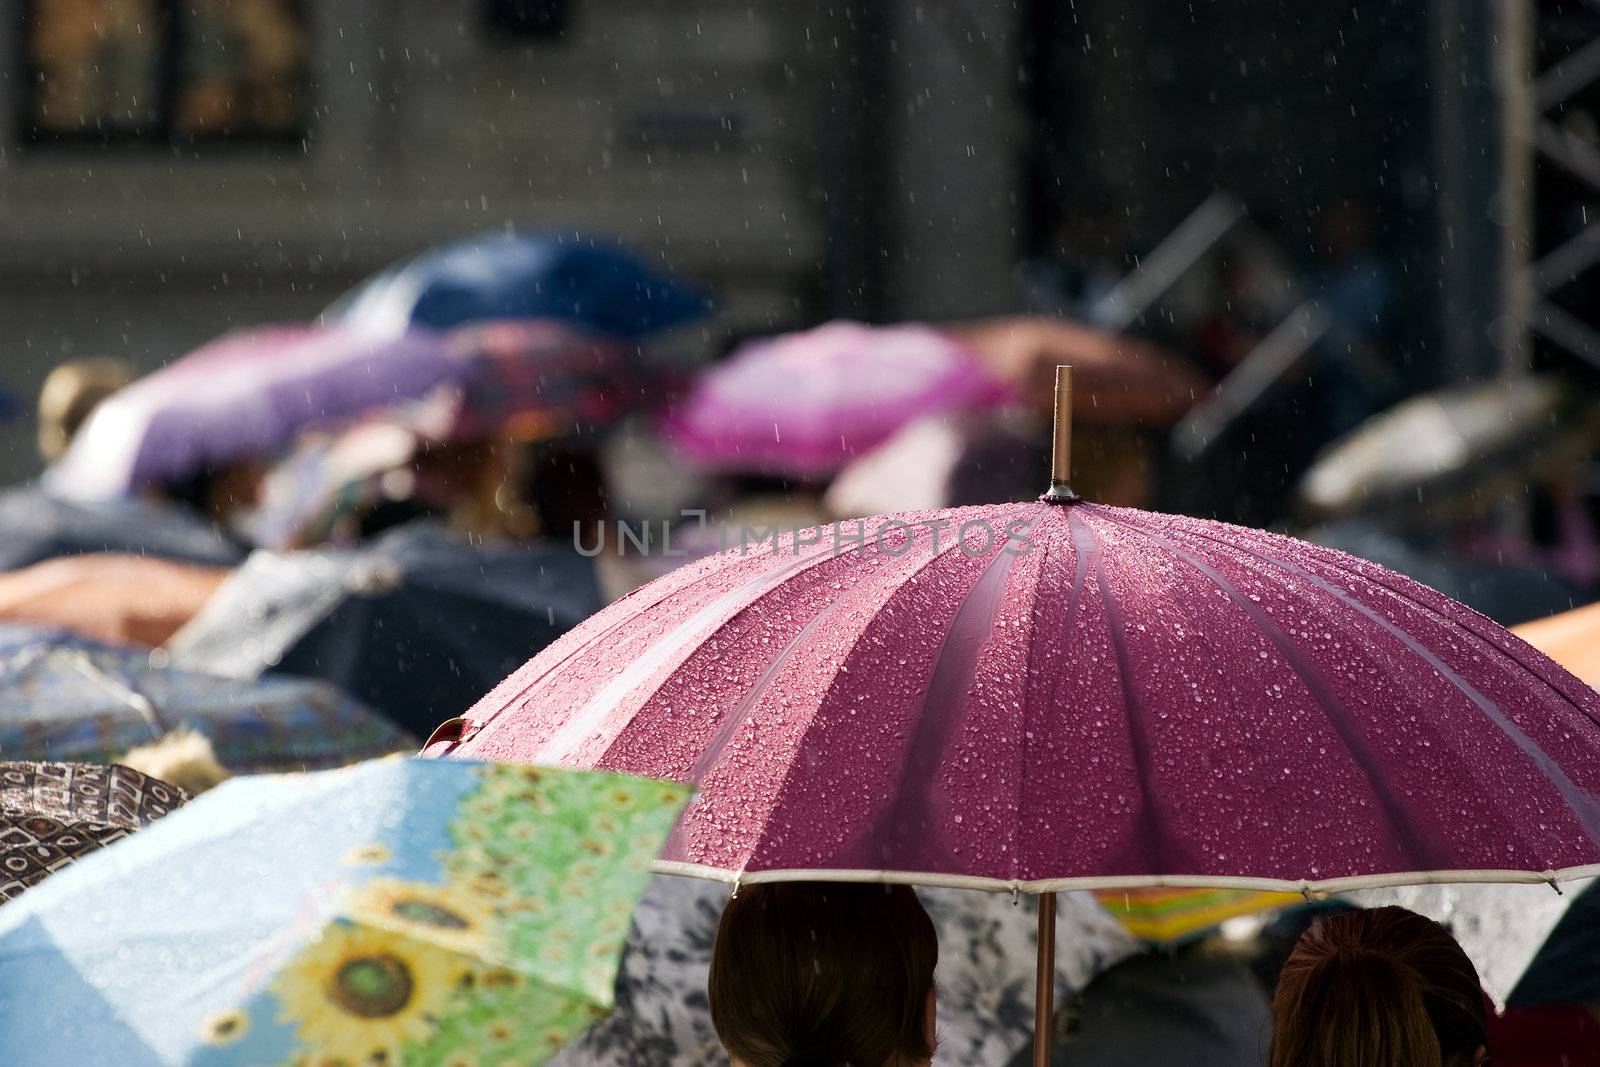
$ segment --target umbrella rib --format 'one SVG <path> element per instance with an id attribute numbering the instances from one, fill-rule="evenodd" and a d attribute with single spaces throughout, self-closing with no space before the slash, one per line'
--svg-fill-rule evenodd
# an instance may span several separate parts
<path id="1" fill-rule="evenodd" d="M 1322 710 L 1325 719 L 1341 739 L 1379 804 L 1409 858 L 1422 860 L 1425 866 L 1437 866 L 1430 858 L 1433 851 L 1426 840 L 1418 836 L 1398 799 L 1393 795 L 1377 772 L 1378 764 L 1348 710 L 1319 671 L 1305 659 L 1276 623 L 1213 568 L 1157 533 L 1109 515 L 1101 515 L 1106 521 L 1138 534 L 1205 576 L 1249 618 L 1256 628 L 1278 651 Z"/>
<path id="2" fill-rule="evenodd" d="M 1022 809 L 1026 791 L 1026 771 L 1029 764 L 1030 736 L 1029 728 L 1036 711 L 1032 698 L 1033 688 L 1024 684 L 1023 693 L 1022 740 L 1020 760 L 1016 777 L 1017 783 L 1015 808 L 1018 814 L 1018 834 L 1022 823 Z M 1077 615 L 1083 581 L 1086 574 L 1086 562 L 1081 554 L 1075 553 L 1075 568 L 1062 630 L 1066 630 Z M 1061 693 L 1066 683 L 1067 673 L 1064 669 L 1054 673 L 1050 690 L 1049 707 L 1061 707 Z M 1039 643 L 1036 639 L 1039 627 L 1035 626 L 1030 634 L 1025 678 L 1039 677 L 1035 669 L 1035 658 L 1039 651 Z M 1046 541 L 1041 544 L 1041 560 L 1038 573 L 1042 575 L 1051 573 L 1048 564 L 1050 544 Z M 1033 605 L 1038 606 L 1039 599 L 1036 591 Z M 1018 855 L 1021 854 L 1019 840 Z"/>
<path id="3" fill-rule="evenodd" d="M 1016 556 L 1002 541 L 996 549 L 994 557 L 964 591 L 942 639 L 920 701 L 894 801 L 880 825 L 889 827 L 888 842 L 918 841 L 922 835 L 901 832 L 913 810 L 907 799 L 915 792 L 920 798 L 935 786 L 935 757 L 944 747 L 948 715 L 931 722 L 936 685 L 941 682 L 964 681 L 957 694 L 954 685 L 941 686 L 942 709 L 951 713 L 963 703 L 974 676 L 975 665 L 1002 603 L 1001 591 Z M 985 640 L 963 642 L 959 649 L 951 648 L 956 629 L 970 623 L 975 632 L 981 625 Z M 1048 505 L 1040 505 L 1017 534 L 1023 535 Z M 981 604 L 972 597 L 981 585 L 989 596 L 988 604 Z M 964 542 L 959 538 L 935 559 L 942 558 Z M 941 678 L 941 671 L 949 671 L 955 678 Z M 957 653 L 968 662 L 958 662 Z"/>
<path id="4" fill-rule="evenodd" d="M 743 613 L 801 573 L 838 557 L 821 551 L 780 567 L 762 571 L 733 590 L 718 597 L 651 643 L 648 649 L 586 700 L 542 745 L 538 754 L 538 759 L 554 762 L 567 758 L 587 737 L 589 731 L 655 670 L 677 652 L 689 646 L 695 635 L 709 624 L 721 625 Z M 741 603 L 745 595 L 754 592 L 751 601 Z"/>
<path id="5" fill-rule="evenodd" d="M 1324 562 L 1342 573 L 1364 581 L 1499 651 L 1536 681 L 1554 691 L 1576 712 L 1600 727 L 1600 717 L 1586 708 L 1561 687 L 1554 684 L 1541 673 L 1524 662 L 1514 646 L 1508 650 L 1494 637 L 1432 608 L 1404 590 L 1347 565 L 1338 557 L 1345 554 L 1329 549 L 1321 549 L 1328 558 Z M 1187 534 L 1251 556 L 1258 560 L 1314 581 L 1320 581 L 1314 574 L 1292 564 L 1285 563 L 1234 542 L 1230 542 L 1201 530 L 1185 530 Z M 1118 520 L 1137 529 L 1143 529 L 1139 524 Z"/>
<path id="6" fill-rule="evenodd" d="M 962 541 L 958 538 L 944 548 L 935 552 L 928 561 L 917 568 L 914 574 L 910 576 L 900 583 L 902 587 L 919 578 L 940 560 L 946 558 L 961 545 Z M 779 784 L 774 796 L 781 795 L 790 780 L 793 776 L 795 764 L 792 760 L 785 772 L 783 780 Z M 752 846 L 751 854 L 754 854 L 762 839 L 758 836 L 755 846 Z M 805 731 L 801 731 L 803 736 Z M 691 804 L 695 802 L 691 800 Z"/>
<path id="7" fill-rule="evenodd" d="M 158 738 L 165 733 L 166 729 L 153 702 L 145 695 L 121 683 L 95 665 L 86 654 L 78 650 L 64 649 L 60 653 L 67 663 L 87 679 L 130 707 L 145 721 L 153 736 Z"/>
<path id="8" fill-rule="evenodd" d="M 1138 857 L 1149 870 L 1159 870 L 1159 857 L 1185 854 L 1155 818 L 1154 806 L 1149 795 L 1150 767 L 1150 742 L 1145 728 L 1143 703 L 1131 684 L 1131 665 L 1122 626 L 1121 613 L 1111 592 L 1098 539 L 1075 511 L 1069 511 L 1067 515 L 1071 537 L 1080 562 L 1080 571 L 1090 565 L 1094 568 L 1097 587 L 1107 622 L 1107 632 L 1117 664 L 1117 671 L 1140 805 L 1138 820 Z"/>
<path id="9" fill-rule="evenodd" d="M 688 780 L 697 784 L 720 757 L 735 732 L 748 718 L 760 698 L 789 661 L 793 654 L 817 626 L 830 618 L 844 597 L 840 597 L 830 603 L 804 624 L 767 666 L 761 675 L 742 696 L 737 704 L 720 724 L 716 733 L 698 756 L 689 771 Z"/>
<path id="10" fill-rule="evenodd" d="M 1452 618 L 1431 608 L 1403 590 L 1343 565 L 1337 560 L 1329 560 L 1330 564 L 1345 574 L 1361 578 L 1433 617 L 1440 619 L 1478 640 L 1495 648 L 1533 679 L 1551 689 L 1578 713 L 1595 725 L 1600 726 L 1600 717 L 1585 707 L 1562 688 L 1551 683 L 1549 679 L 1526 663 L 1515 646 L 1508 648 L 1495 639 L 1493 634 L 1486 634 L 1460 620 Z"/>
<path id="11" fill-rule="evenodd" d="M 1584 825 L 1584 830 L 1592 842 L 1600 844 L 1600 802 L 1573 782 L 1536 742 L 1507 718 L 1497 705 L 1436 656 L 1406 630 L 1318 575 L 1294 563 L 1273 558 L 1241 544 L 1233 544 L 1200 532 L 1200 537 L 1305 580 L 1381 627 L 1426 663 L 1475 706 L 1519 749 L 1561 795 Z M 1403 592 L 1334 562 L 1342 573 L 1363 579 L 1487 644 L 1495 645 L 1482 634 L 1432 609 Z M 1592 722 L 1596 719 L 1559 688 L 1547 682 L 1518 658 L 1507 656 Z M 1133 524 L 1126 524 L 1149 537 L 1160 537 Z"/>
<path id="12" fill-rule="evenodd" d="M 516 682 L 519 695 L 518 699 L 504 701 L 495 713 L 477 725 L 480 733 L 497 719 L 511 711 L 526 708 L 531 691 L 551 675 L 575 658 L 587 653 L 610 637 L 635 625 L 642 615 L 663 605 L 723 573 L 720 567 L 708 566 L 702 573 L 632 613 L 620 615 L 616 621 L 585 638 L 529 680 Z M 629 593 L 616 603 L 620 604 L 644 593 L 650 586 L 646 585 Z M 485 698 L 517 678 L 523 668 L 519 668 Z M 740 587 L 741 592 L 760 582 L 759 577 Z M 814 557 L 806 557 L 807 562 L 817 562 L 826 555 L 820 553 Z M 524 669 L 541 658 L 536 656 L 525 664 Z M 762 579 L 773 572 L 762 571 Z"/>
<path id="13" fill-rule="evenodd" d="M 1273 560 L 1241 547 L 1246 555 L 1303 578 L 1378 625 L 1425 662 L 1464 696 L 1509 739 L 1557 790 L 1583 824 L 1592 843 L 1600 844 L 1600 804 L 1595 797 L 1580 788 L 1549 756 L 1540 745 L 1507 718 L 1495 702 L 1484 695 L 1405 630 L 1320 577 L 1294 564 Z"/>

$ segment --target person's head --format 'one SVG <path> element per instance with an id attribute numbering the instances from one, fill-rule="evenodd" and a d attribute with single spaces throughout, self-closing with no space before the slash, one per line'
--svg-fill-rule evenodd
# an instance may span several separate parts
<path id="1" fill-rule="evenodd" d="M 123 360 L 108 358 L 91 358 L 64 362 L 56 366 L 45 379 L 38 401 L 38 449 L 46 462 L 53 462 L 65 452 L 72 439 L 94 409 L 108 397 L 130 383 L 134 377 L 132 366 Z"/>
<path id="2" fill-rule="evenodd" d="M 611 490 L 600 455 L 592 442 L 567 440 L 529 443 L 523 447 L 516 478 L 521 496 L 536 513 L 540 530 L 546 535 L 563 539 L 573 537 L 575 529 L 581 529 L 584 543 L 594 543 L 596 528 L 604 524 L 610 509 Z"/>
<path id="3" fill-rule="evenodd" d="M 1474 965 L 1447 931 L 1436 922 L 1399 907 L 1383 907 L 1327 917 L 1305 932 L 1283 968 L 1272 1007 L 1274 1029 L 1269 1066 L 1274 1067 L 1464 1067 L 1485 1062 L 1487 1015 L 1484 997 Z"/>
<path id="4" fill-rule="evenodd" d="M 930 1063 L 935 1042 L 933 977 L 939 948 L 933 924 L 910 887 L 835 883 L 776 883 L 744 887 L 727 903 L 718 929 L 710 968 L 709 993 L 712 1021 L 725 1048 L 738 1067 L 910 1067 Z"/>

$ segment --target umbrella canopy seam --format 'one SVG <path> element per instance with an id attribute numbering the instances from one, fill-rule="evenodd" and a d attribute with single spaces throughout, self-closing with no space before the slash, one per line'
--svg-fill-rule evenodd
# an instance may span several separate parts
<path id="1" fill-rule="evenodd" d="M 1431 652 L 1407 630 L 1351 597 L 1322 578 L 1290 562 L 1276 560 L 1236 544 L 1235 550 L 1259 562 L 1302 578 L 1369 620 L 1397 639 L 1472 703 L 1503 732 L 1582 817 L 1590 840 L 1600 845 L 1600 801 L 1577 786 L 1535 741 L 1508 719 L 1498 706 Z M 1131 524 L 1120 523 L 1157 543 L 1166 543 L 1161 536 Z M 1456 623 L 1459 629 L 1489 643 L 1466 627 Z M 1565 700 L 1571 703 L 1569 696 L 1554 686 L 1550 686 Z M 1421 609 L 1425 607 L 1408 597 L 1403 597 Z M 1521 667 L 1526 668 L 1517 657 L 1510 657 Z M 1384 584 L 1398 596 L 1405 596 Z"/>

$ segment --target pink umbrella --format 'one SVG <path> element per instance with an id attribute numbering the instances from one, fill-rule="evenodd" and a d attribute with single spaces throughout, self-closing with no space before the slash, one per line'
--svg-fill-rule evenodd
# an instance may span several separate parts
<path id="1" fill-rule="evenodd" d="M 662 870 L 736 881 L 807 878 L 892 881 L 1029 892 L 1164 885 L 1320 891 L 1433 881 L 1548 881 L 1600 872 L 1600 696 L 1501 627 L 1417 583 L 1352 557 L 1267 532 L 1081 502 L 1057 479 L 1039 502 L 907 514 L 790 535 L 684 567 L 622 599 L 546 649 L 443 732 L 460 756 L 615 769 L 700 783 L 662 857 Z M 1051 939 L 1048 897 L 1041 899 L 1041 978 Z"/>
<path id="2" fill-rule="evenodd" d="M 1009 389 L 992 376 L 972 348 L 944 333 L 919 323 L 879 328 L 841 320 L 811 330 L 747 344 L 728 361 L 704 373 L 687 396 L 662 422 L 663 434 L 689 458 L 705 468 L 814 478 L 830 475 L 857 454 L 873 448 L 917 416 L 992 406 L 1010 396 Z"/>
<path id="3" fill-rule="evenodd" d="M 381 339 L 345 328 L 324 326 L 276 326 L 227 334 L 141 379 L 99 404 L 51 473 L 51 489 L 72 499 L 105 499 L 126 495 L 150 483 L 181 478 L 197 471 L 277 450 L 305 426 L 347 417 L 403 399 L 419 397 L 436 386 L 462 376 L 467 366 L 453 355 L 442 335 L 420 330 Z"/>

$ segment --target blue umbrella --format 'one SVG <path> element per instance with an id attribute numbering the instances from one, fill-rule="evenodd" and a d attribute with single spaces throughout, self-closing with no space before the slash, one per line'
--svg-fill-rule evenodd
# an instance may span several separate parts
<path id="1" fill-rule="evenodd" d="M 220 763 L 236 773 L 329 767 L 415 747 L 416 740 L 323 681 L 282 677 L 251 681 L 212 676 L 163 665 L 147 651 L 109 646 L 52 631 L 0 626 L 0 755 L 12 759 L 107 762 L 178 729 L 192 729 L 208 738 Z"/>
<path id="2" fill-rule="evenodd" d="M 425 737 L 439 722 L 461 713 L 523 662 L 602 606 L 592 564 L 569 547 L 468 544 L 455 540 L 434 524 L 416 522 L 397 528 L 367 547 L 346 551 L 256 553 L 220 587 L 197 616 L 168 643 L 174 664 L 247 679 L 272 670 L 327 680 L 379 710 L 407 729 Z"/>
<path id="3" fill-rule="evenodd" d="M 111 552 L 153 556 L 183 562 L 223 566 L 238 563 L 245 553 L 212 525 L 184 510 L 131 498 L 81 502 L 65 500 L 36 485 L 22 485 L 0 490 L 0 571 L 12 570 L 51 558 L 97 552 Z"/>
<path id="4" fill-rule="evenodd" d="M 710 312 L 713 303 L 705 292 L 650 269 L 614 240 L 575 235 L 487 234 L 432 249 L 395 265 L 358 286 L 328 309 L 324 316 L 386 334 L 398 334 L 410 326 L 446 328 L 483 320 L 545 318 L 569 321 L 609 335 L 640 337 L 694 320 Z"/>
<path id="5" fill-rule="evenodd" d="M 287 1064 L 410 1065 L 540 1063 L 609 1009 L 629 918 L 655 856 L 689 793 L 685 786 L 625 776 L 453 761 L 395 759 L 313 774 L 234 779 L 130 837 L 76 862 L 0 910 L 0 1041 L 8 1067 L 108 1064 L 139 1067 Z"/>

